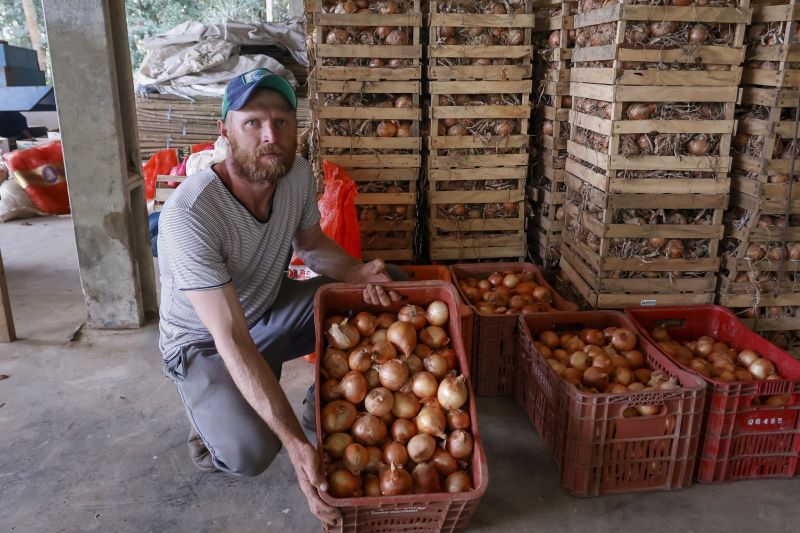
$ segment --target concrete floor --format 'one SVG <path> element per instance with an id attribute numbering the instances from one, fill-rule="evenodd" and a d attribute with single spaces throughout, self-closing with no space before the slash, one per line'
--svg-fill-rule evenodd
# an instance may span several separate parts
<path id="1" fill-rule="evenodd" d="M 75 343 L 67 340 L 85 316 L 70 218 L 66 217 L 0 224 L 0 239 L 20 341 L 0 347 L 0 373 L 10 375 L 0 386 L 0 531 L 29 532 L 73 531 L 302 532 L 320 530 L 295 483 L 292 469 L 284 452 L 266 474 L 252 480 L 198 472 L 190 462 L 184 442 L 189 427 L 173 385 L 162 375 L 155 324 L 137 331 L 85 331 Z M 767 480 L 719 485 L 697 485 L 681 492 L 638 494 L 586 499 L 572 498 L 560 488 L 557 470 L 526 417 L 507 398 L 479 400 L 479 419 L 489 461 L 490 486 L 469 528 L 476 532 L 580 531 L 597 533 L 618 531 L 755 532 L 797 531 L 800 515 L 796 491 L 800 490 L 800 480 Z M 311 376 L 311 366 L 299 359 L 284 369 L 283 385 L 297 410 Z"/>

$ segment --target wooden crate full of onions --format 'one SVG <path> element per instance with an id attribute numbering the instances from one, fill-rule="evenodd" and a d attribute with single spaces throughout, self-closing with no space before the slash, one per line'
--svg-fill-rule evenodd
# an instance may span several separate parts
<path id="1" fill-rule="evenodd" d="M 700 377 L 678 367 L 651 342 L 637 333 L 635 324 L 627 315 L 613 311 L 520 315 L 519 320 L 519 343 L 516 399 L 533 423 L 560 469 L 562 486 L 576 497 L 685 488 L 691 484 L 699 441 L 706 385 Z"/>
<path id="2" fill-rule="evenodd" d="M 530 0 L 430 0 L 428 62 L 428 72 L 430 80 L 521 80 L 531 77 L 531 34 L 533 23 Z"/>
<path id="3" fill-rule="evenodd" d="M 732 309 L 748 327 L 763 334 L 780 347 L 787 350 L 798 343 L 800 294 L 793 280 L 800 266 L 800 188 L 790 174 L 795 150 L 795 118 L 800 97 L 800 89 L 744 86 L 738 111 L 739 125 L 733 144 L 733 166 L 731 207 L 725 214 L 726 229 L 723 251 L 721 281 L 717 303 Z M 763 39 L 768 30 L 762 26 L 753 33 Z"/>
<path id="4" fill-rule="evenodd" d="M 703 482 L 717 482 L 775 477 L 796 477 L 800 472 L 800 362 L 742 325 L 732 313 L 719 306 L 697 306 L 690 307 L 631 308 L 625 312 L 634 319 L 640 334 L 658 345 L 670 358 L 703 378 L 707 384 L 706 412 L 698 454 L 697 480 Z"/>
<path id="5" fill-rule="evenodd" d="M 310 50 L 315 59 L 315 77 L 319 79 L 365 81 L 404 81 L 421 79 L 421 65 L 422 50 L 420 39 L 422 16 L 420 9 L 420 0 L 392 0 L 361 2 L 350 0 L 315 0 L 313 22 L 315 32 L 313 45 Z"/>
<path id="6" fill-rule="evenodd" d="M 794 88 L 800 87 L 800 69 L 796 68 L 800 60 L 800 11 L 800 2 L 796 0 L 777 0 L 768 2 L 753 1 L 752 25 L 748 27 L 745 42 L 747 46 L 742 81 L 746 84 L 762 86 Z"/>
<path id="7" fill-rule="evenodd" d="M 430 154 L 428 160 L 428 202 L 430 210 L 428 224 L 431 260 L 447 260 L 509 257 L 522 259 L 525 255 L 524 210 L 525 182 L 529 158 L 527 133 L 531 109 L 529 101 L 531 80 L 518 81 L 430 82 L 431 104 L 431 121 Z"/>
<path id="8" fill-rule="evenodd" d="M 752 18 L 748 0 L 726 0 L 713 6 L 701 5 L 691 0 L 683 0 L 680 5 L 654 5 L 648 0 L 619 0 L 609 3 L 598 0 L 581 1 L 573 23 L 576 29 L 575 48 L 572 54 L 573 67 L 571 78 L 573 82 L 646 86 L 727 87 L 736 86 L 739 82 L 744 51 L 743 44 L 746 26 Z"/>
<path id="9" fill-rule="evenodd" d="M 420 81 L 346 81 L 316 80 L 313 85 L 317 105 L 320 157 L 342 166 L 356 183 L 359 193 L 356 200 L 362 237 L 362 249 L 365 259 L 410 260 L 414 258 L 414 231 L 417 218 L 417 186 L 421 164 L 420 107 Z"/>
<path id="10" fill-rule="evenodd" d="M 370 533 L 398 531 L 417 532 L 461 531 L 465 528 L 489 484 L 486 460 L 478 429 L 477 414 L 461 332 L 461 318 L 470 313 L 451 284 L 430 281 L 386 284 L 386 288 L 397 291 L 405 300 L 388 308 L 371 307 L 363 302 L 363 285 L 330 284 L 320 289 L 315 297 L 315 319 L 317 327 L 316 403 L 318 451 L 331 489 L 321 495 L 327 503 L 341 510 L 343 521 L 338 527 L 326 527 L 326 531 Z"/>

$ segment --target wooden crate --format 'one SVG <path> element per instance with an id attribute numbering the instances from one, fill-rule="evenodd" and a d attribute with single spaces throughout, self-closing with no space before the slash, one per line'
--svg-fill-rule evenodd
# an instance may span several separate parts
<path id="1" fill-rule="evenodd" d="M 738 129 L 734 144 L 733 166 L 754 181 L 740 180 L 739 185 L 744 193 L 757 196 L 766 191 L 761 184 L 768 185 L 767 190 L 773 185 L 781 185 L 774 181 L 784 181 L 791 170 L 791 146 L 795 133 L 795 118 L 800 102 L 800 89 L 754 87 L 746 86 L 742 89 L 741 105 L 738 111 Z M 796 165 L 795 172 L 800 174 L 800 165 Z M 776 179 L 781 175 L 785 177 L 781 180 Z M 773 192 L 770 197 L 778 198 Z"/>
<path id="2" fill-rule="evenodd" d="M 386 81 L 421 80 L 422 46 L 420 42 L 420 32 L 422 24 L 421 0 L 400 0 L 396 2 L 401 12 L 397 14 L 363 13 L 340 13 L 326 12 L 334 7 L 337 3 L 321 0 L 315 0 L 313 16 L 315 39 L 311 53 L 314 57 L 315 67 L 314 77 L 321 80 Z M 386 45 L 374 36 L 374 29 L 381 27 L 404 30 L 409 42 L 404 45 Z M 348 35 L 343 38 L 329 39 L 329 32 L 335 28 L 347 28 Z M 393 66 L 389 63 L 393 60 L 401 64 Z M 332 44 L 332 40 L 345 42 Z"/>
<path id="3" fill-rule="evenodd" d="M 526 167 L 528 163 L 528 127 L 531 111 L 530 100 L 531 80 L 515 81 L 480 81 L 469 83 L 446 81 L 433 81 L 429 83 L 431 99 L 430 114 L 429 169 L 501 167 Z M 481 131 L 477 128 L 484 121 L 513 125 L 513 132 L 509 135 L 496 135 L 493 130 Z M 447 120 L 455 120 L 460 125 L 473 129 L 466 135 L 448 135 Z M 455 105 L 457 98 L 483 99 L 489 105 Z M 491 103 L 493 99 L 503 99 L 503 104 Z"/>
<path id="4" fill-rule="evenodd" d="M 415 231 L 418 219 L 417 204 L 419 173 L 419 168 L 362 168 L 348 170 L 348 174 L 356 183 L 359 192 L 356 198 L 356 204 L 361 232 L 363 257 L 367 260 L 380 258 L 391 261 L 405 261 L 414 259 Z M 405 208 L 401 215 L 393 210 L 397 205 Z M 399 191 L 385 191 L 390 187 L 400 189 Z M 368 210 L 375 211 L 370 217 L 365 214 Z M 381 209 L 388 212 L 382 215 Z"/>
<path id="5" fill-rule="evenodd" d="M 428 198 L 429 214 L 427 222 L 431 260 L 455 260 L 501 258 L 525 258 L 524 210 L 526 167 L 506 167 L 502 168 L 483 168 L 479 174 L 473 169 L 428 169 Z M 505 206 L 516 204 L 516 212 L 503 214 Z"/>
<path id="6" fill-rule="evenodd" d="M 494 4 L 511 8 L 512 13 L 498 14 L 485 14 L 483 9 L 490 4 L 490 0 L 454 0 L 441 4 L 435 0 L 430 1 L 428 56 L 429 60 L 428 74 L 430 80 L 519 80 L 530 78 L 532 51 L 531 30 L 533 23 L 530 0 L 515 0 Z M 473 28 L 490 28 L 499 29 L 499 36 L 494 36 L 480 44 L 467 34 Z M 509 41 L 509 33 L 513 34 L 513 40 Z M 450 37 L 445 34 L 452 31 Z"/>
<path id="7" fill-rule="evenodd" d="M 731 165 L 730 148 L 732 135 L 735 130 L 735 104 L 738 93 L 737 86 L 708 88 L 702 91 L 692 87 L 654 87 L 596 84 L 571 82 L 571 93 L 573 108 L 570 114 L 571 139 L 567 144 L 569 155 L 603 171 L 613 178 L 623 173 L 671 170 L 675 172 L 702 172 L 719 175 L 728 172 Z M 628 120 L 625 114 L 628 106 L 639 102 L 654 103 L 658 105 L 681 104 L 696 106 L 698 110 L 713 110 L 719 118 L 714 120 L 702 120 L 699 111 L 692 116 L 692 120 Z M 673 155 L 623 155 L 630 147 L 627 142 L 634 143 L 633 149 L 638 151 L 635 144 L 641 135 L 646 135 L 652 147 L 660 138 L 666 143 L 677 140 L 682 153 L 673 151 Z M 704 136 L 717 147 L 705 155 L 692 156 L 685 152 L 685 144 L 689 139 L 700 135 Z M 659 138 L 658 134 L 670 136 Z"/>
<path id="8" fill-rule="evenodd" d="M 570 69 L 570 65 L 575 34 L 574 23 L 574 16 L 577 12 L 578 2 L 568 2 L 560 0 L 533 0 L 534 25 L 533 29 L 535 42 L 543 41 L 542 48 L 538 52 L 535 59 L 544 63 L 548 71 L 561 71 Z M 558 79 L 554 77 L 550 79 Z"/>
<path id="9" fill-rule="evenodd" d="M 393 81 L 361 82 L 347 81 L 314 80 L 313 88 L 318 123 L 320 156 L 328 159 L 334 155 L 347 168 L 351 168 L 345 156 L 391 156 L 392 164 L 382 163 L 386 168 L 419 166 L 421 145 L 420 126 L 421 115 L 420 100 L 420 81 L 397 82 Z M 407 136 L 379 137 L 376 132 L 377 127 L 382 125 L 393 126 L 396 120 L 408 127 L 411 134 Z M 400 96 L 408 97 L 412 107 L 384 107 L 385 102 L 391 102 Z M 332 133 L 344 133 L 344 135 L 332 135 Z"/>
<path id="10" fill-rule="evenodd" d="M 753 2 L 752 25 L 746 39 L 747 49 L 745 57 L 746 61 L 742 79 L 743 83 L 763 86 L 800 88 L 800 69 L 792 66 L 800 63 L 800 35 L 796 34 L 800 18 L 800 2 L 796 0 L 772 0 L 764 3 Z M 762 24 L 769 32 L 769 36 L 764 36 L 758 31 Z"/>
<path id="11" fill-rule="evenodd" d="M 636 5 L 628 0 L 623 1 L 576 15 L 574 21 L 577 32 L 575 48 L 572 53 L 573 70 L 572 81 L 610 84 L 656 86 L 703 86 L 726 87 L 738 85 L 741 74 L 741 64 L 744 58 L 744 41 L 746 25 L 750 23 L 751 13 L 748 0 L 730 1 L 731 7 Z M 666 45 L 662 42 L 636 43 L 627 38 L 628 30 L 634 26 L 662 21 L 674 23 L 681 32 L 686 24 L 702 23 L 712 29 L 714 24 L 732 24 L 734 29 L 731 41 L 709 45 Z M 602 31 L 609 37 L 602 44 L 591 46 L 591 37 Z M 714 70 L 697 70 L 697 64 L 714 65 Z"/>
<path id="12" fill-rule="evenodd" d="M 160 211 L 167 200 L 177 187 L 181 183 L 187 178 L 184 176 L 157 175 L 154 202 L 154 211 Z"/>
<path id="13" fill-rule="evenodd" d="M 567 196 L 564 206 L 566 214 L 565 228 L 562 232 L 561 269 L 591 306 L 616 308 L 632 305 L 647 305 L 655 301 L 659 305 L 705 303 L 713 301 L 720 261 L 717 254 L 723 231 L 723 212 L 728 200 L 724 182 L 715 192 L 710 183 L 693 194 L 672 193 L 676 190 L 673 180 L 663 180 L 611 179 L 588 170 L 584 174 L 568 166 L 575 162 L 569 159 L 566 178 Z M 665 217 L 679 213 L 689 219 L 705 209 L 709 223 L 702 225 L 687 223 L 655 223 L 633 224 L 620 218 L 626 210 L 666 210 Z M 662 249 L 644 247 L 644 241 L 654 238 L 676 239 L 689 248 L 692 244 L 705 245 L 705 252 L 694 258 L 668 258 Z M 623 241 L 643 247 L 642 254 L 623 258 L 618 250 Z M 569 171 L 574 170 L 581 178 Z"/>

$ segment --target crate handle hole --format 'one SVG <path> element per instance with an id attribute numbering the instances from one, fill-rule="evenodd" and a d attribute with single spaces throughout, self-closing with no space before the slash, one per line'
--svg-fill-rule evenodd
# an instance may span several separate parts
<path id="1" fill-rule="evenodd" d="M 668 410 L 664 404 L 652 403 L 654 404 L 644 404 L 630 405 L 621 411 L 624 419 L 649 419 L 666 416 Z M 674 415 L 671 415 L 667 418 L 674 417 Z"/>
<path id="2" fill-rule="evenodd" d="M 785 394 L 775 394 L 771 395 L 767 394 L 763 395 L 755 395 L 751 397 L 750 407 L 762 407 L 777 408 L 794 406 L 797 402 L 797 398 L 795 394 L 783 393 Z"/>

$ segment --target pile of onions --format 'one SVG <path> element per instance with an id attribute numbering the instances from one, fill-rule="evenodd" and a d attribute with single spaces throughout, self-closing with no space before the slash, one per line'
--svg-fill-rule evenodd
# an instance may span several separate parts
<path id="1" fill-rule="evenodd" d="M 748 348 L 737 350 L 726 342 L 709 336 L 703 336 L 694 340 L 681 342 L 675 341 L 664 328 L 656 327 L 651 330 L 650 334 L 664 352 L 681 364 L 708 378 L 725 383 L 782 379 L 772 361 L 762 357 L 755 351 Z M 766 404 L 776 406 L 785 405 L 788 400 L 783 394 L 769 397 Z"/>
<path id="2" fill-rule="evenodd" d="M 469 473 L 474 444 L 472 436 L 466 376 L 458 374 L 458 360 L 448 337 L 449 309 L 445 302 L 433 301 L 425 308 L 414 304 L 405 305 L 396 313 L 353 312 L 352 317 L 330 316 L 323 325 L 328 343 L 320 364 L 321 382 L 319 388 L 325 471 L 330 486 L 329 493 L 335 497 L 386 496 L 440 492 L 464 492 L 472 489 L 472 479 Z"/>
<path id="3" fill-rule="evenodd" d="M 548 287 L 537 283 L 532 272 L 522 272 L 510 270 L 495 272 L 481 279 L 471 277 L 458 281 L 462 292 L 481 314 L 510 314 L 546 312 L 552 310 L 553 295 Z"/>
<path id="4" fill-rule="evenodd" d="M 525 33 L 522 27 L 475 27 L 463 26 L 461 27 L 436 27 L 431 29 L 435 36 L 435 46 L 516 46 L 523 45 L 525 41 Z M 438 2 L 436 13 L 454 13 L 463 14 L 468 13 L 484 15 L 504 15 L 525 13 L 526 2 L 519 0 L 477 0 L 473 2 Z M 485 57 L 472 57 L 461 60 L 454 60 L 450 58 L 439 60 L 438 64 L 453 64 L 483 66 L 498 64 L 507 64 L 512 61 L 504 59 L 496 59 Z"/>
<path id="5" fill-rule="evenodd" d="M 533 344 L 538 352 L 564 381 L 587 393 L 624 394 L 657 390 L 667 390 L 679 387 L 676 378 L 661 371 L 655 372 L 647 366 L 646 356 L 640 349 L 639 336 L 628 328 L 610 326 L 603 329 L 585 328 L 578 331 L 541 331 Z M 638 405 L 624 416 L 649 416 L 659 413 L 660 406 L 655 405 Z"/>

